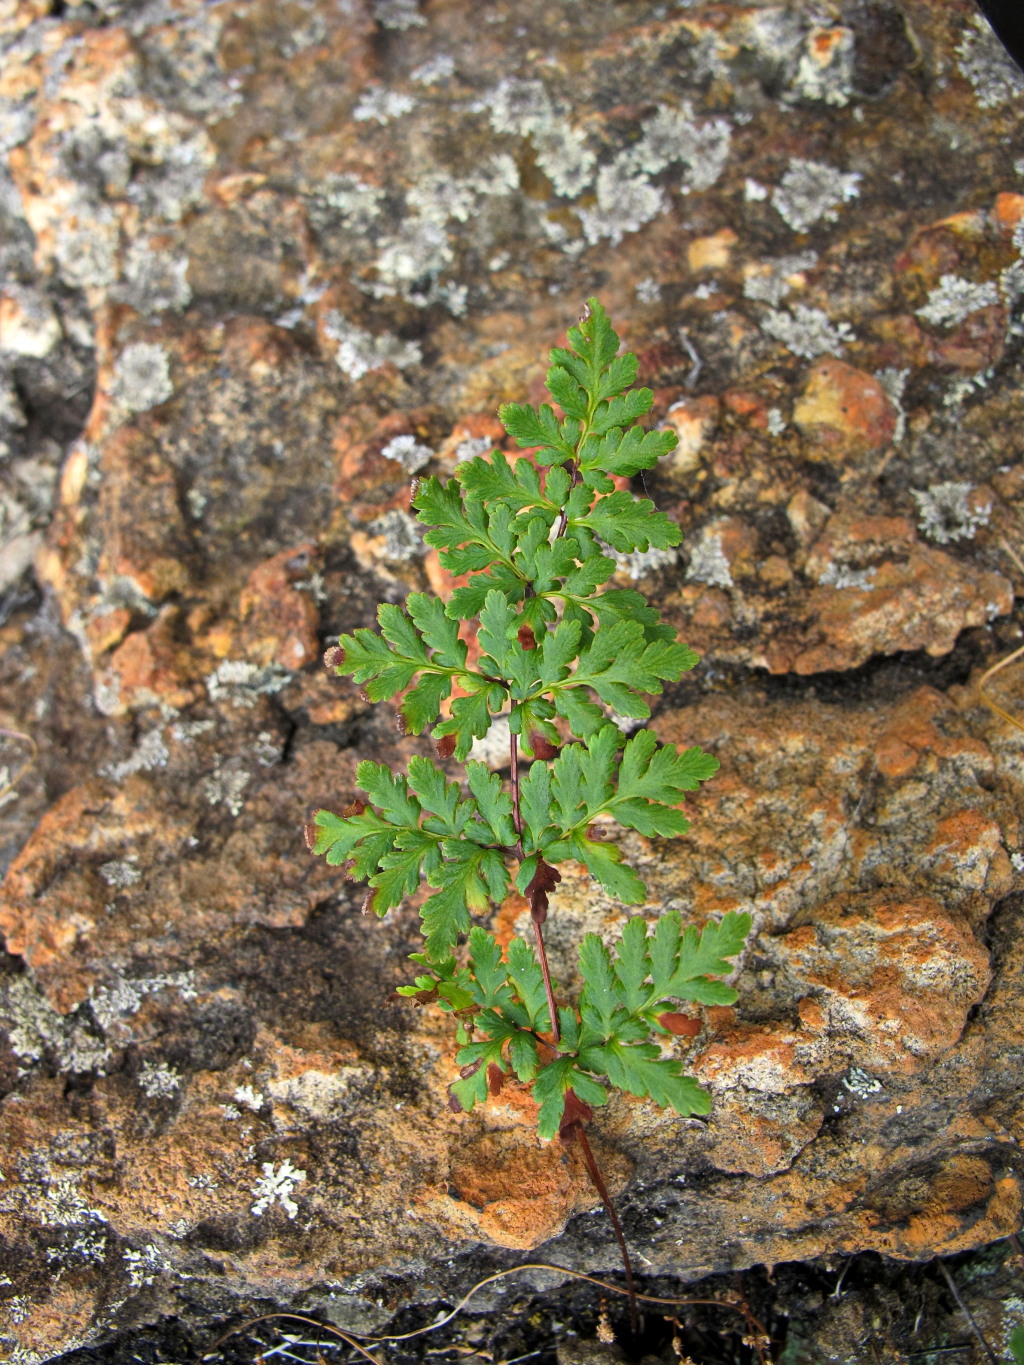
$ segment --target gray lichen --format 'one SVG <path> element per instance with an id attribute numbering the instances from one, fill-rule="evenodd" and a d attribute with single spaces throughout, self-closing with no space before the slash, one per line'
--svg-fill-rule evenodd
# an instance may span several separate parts
<path id="1" fill-rule="evenodd" d="M 622 155 L 630 167 L 648 174 L 658 174 L 674 163 L 681 162 L 686 168 L 681 186 L 684 192 L 706 190 L 716 183 L 722 173 L 729 154 L 731 139 L 731 124 L 720 118 L 698 122 L 688 101 L 678 108 L 663 104 L 641 125 L 641 141 Z"/>
<path id="2" fill-rule="evenodd" d="M 886 367 L 876 373 L 876 378 L 896 410 L 897 415 L 893 439 L 893 444 L 899 444 L 903 439 L 906 431 L 907 417 L 902 404 L 903 396 L 910 373 L 909 368 Z"/>
<path id="3" fill-rule="evenodd" d="M 580 210 L 580 220 L 586 240 L 592 244 L 606 238 L 613 245 L 620 243 L 624 235 L 635 231 L 666 209 L 666 202 L 662 191 L 643 177 L 632 173 L 626 163 L 616 162 L 601 168 L 597 175 L 596 190 L 597 210 Z"/>
<path id="4" fill-rule="evenodd" d="M 853 332 L 847 323 L 833 323 L 822 310 L 798 304 L 791 310 L 770 310 L 762 324 L 765 331 L 783 344 L 794 354 L 806 359 L 812 359 L 823 354 L 841 355 L 845 344 L 853 339 Z"/>
<path id="5" fill-rule="evenodd" d="M 910 490 L 918 506 L 919 516 L 918 524 L 923 534 L 940 544 L 973 538 L 978 528 L 987 524 L 991 514 L 991 505 L 984 503 L 973 507 L 969 500 L 973 487 L 966 482 L 947 481 L 930 486 L 927 490 Z"/>
<path id="6" fill-rule="evenodd" d="M 381 450 L 381 456 L 396 461 L 410 475 L 417 473 L 433 458 L 434 452 L 430 447 L 420 442 L 412 434 L 402 434 L 391 439 Z"/>
<path id="7" fill-rule="evenodd" d="M 956 49 L 957 65 L 972 87 L 976 101 L 981 108 L 988 109 L 1007 103 L 1024 95 L 1024 77 L 1002 46 L 984 18 L 980 14 L 972 16 Z"/>
<path id="8" fill-rule="evenodd" d="M 425 27 L 428 20 L 418 11 L 416 0 L 374 0 L 372 10 L 374 19 L 384 29 L 403 31 L 415 27 Z"/>
<path id="9" fill-rule="evenodd" d="M 110 887 L 121 889 L 126 889 L 139 883 L 143 877 L 136 865 L 137 859 L 136 855 L 131 855 L 127 858 L 109 861 L 99 867 L 99 874 Z"/>
<path id="10" fill-rule="evenodd" d="M 356 121 L 373 122 L 384 125 L 411 112 L 415 106 L 414 98 L 403 92 L 394 91 L 382 86 L 374 86 L 363 92 L 352 111 L 352 116 Z"/>
<path id="11" fill-rule="evenodd" d="M 410 73 L 411 79 L 423 85 L 430 86 L 446 81 L 455 73 L 455 60 L 448 54 L 440 53 L 429 58 Z"/>
<path id="12" fill-rule="evenodd" d="M 615 552 L 613 556 L 616 562 L 618 572 L 626 574 L 633 580 L 637 581 L 674 564 L 679 554 L 675 549 L 663 550 L 653 547 L 645 551 L 637 551 L 626 553 Z"/>
<path id="13" fill-rule="evenodd" d="M 262 667 L 245 660 L 223 660 L 205 680 L 208 697 L 214 702 L 230 700 L 234 707 L 248 709 L 255 706 L 260 696 L 274 694 L 282 689 L 290 679 L 291 674 L 279 665 L 273 663 Z"/>
<path id="14" fill-rule="evenodd" d="M 132 413 L 148 410 L 160 405 L 173 395 L 168 353 L 157 343 L 137 342 L 130 345 L 121 353 L 115 365 L 111 396 L 120 407 Z"/>
<path id="15" fill-rule="evenodd" d="M 690 580 L 724 588 L 733 586 L 734 581 L 729 563 L 724 553 L 720 529 L 715 526 L 707 526 L 690 543 L 689 562 L 685 577 Z"/>
<path id="16" fill-rule="evenodd" d="M 818 261 L 818 252 L 809 250 L 776 258 L 770 258 L 752 265 L 746 271 L 743 290 L 745 297 L 770 304 L 776 308 L 796 285 L 804 272 L 814 267 Z"/>
<path id="17" fill-rule="evenodd" d="M 297 1184 L 306 1180 L 306 1172 L 293 1166 L 290 1160 L 286 1158 L 279 1167 L 270 1162 L 262 1163 L 262 1176 L 258 1178 L 251 1191 L 255 1197 L 251 1207 L 251 1214 L 260 1216 L 277 1201 L 290 1219 L 294 1219 L 299 1208 L 291 1197 Z"/>
<path id="18" fill-rule="evenodd" d="M 840 206 L 858 196 L 861 176 L 858 172 L 844 173 L 825 163 L 799 158 L 792 158 L 782 180 L 772 193 L 771 201 L 775 209 L 794 231 L 803 232 L 818 221 L 834 221 Z"/>
<path id="19" fill-rule="evenodd" d="M 332 311 L 327 317 L 324 328 L 326 335 L 339 343 L 334 362 L 354 383 L 370 372 L 391 363 L 400 369 L 420 363 L 422 355 L 419 345 L 414 342 L 403 342 L 387 334 L 376 336 L 351 324 L 337 311 Z"/>
<path id="20" fill-rule="evenodd" d="M 136 773 L 166 766 L 169 758 L 169 752 L 159 729 L 154 729 L 142 736 L 130 756 L 123 761 L 106 765 L 101 771 L 114 782 L 123 782 L 127 777 Z"/>
<path id="21" fill-rule="evenodd" d="M 934 326 L 948 326 L 961 323 L 972 313 L 999 302 L 999 293 L 994 281 L 973 282 L 953 274 L 944 274 L 937 285 L 929 293 L 927 303 L 917 310 L 917 316 Z"/>
<path id="22" fill-rule="evenodd" d="M 139 1085 L 149 1098 L 170 1098 L 177 1094 L 182 1084 L 181 1074 L 172 1066 L 164 1063 L 144 1062 L 138 1076 Z"/>
<path id="23" fill-rule="evenodd" d="M 383 553 L 386 559 L 393 562 L 405 562 L 423 555 L 426 547 L 416 522 L 406 513 L 399 509 L 391 509 L 380 517 L 371 522 L 367 528 L 372 535 L 382 537 L 384 541 Z"/>

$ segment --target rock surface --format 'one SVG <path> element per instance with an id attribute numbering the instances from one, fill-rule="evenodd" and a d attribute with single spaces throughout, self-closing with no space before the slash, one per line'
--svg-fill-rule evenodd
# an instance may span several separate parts
<path id="1" fill-rule="evenodd" d="M 422 746 L 318 663 L 323 647 L 411 589 L 446 585 L 409 517 L 409 482 L 500 441 L 496 405 L 540 393 L 547 353 L 591 292 L 609 307 L 680 444 L 646 486 L 685 532 L 681 554 L 624 557 L 620 565 L 704 656 L 698 672 L 660 700 L 652 723 L 665 741 L 703 744 L 723 760 L 682 841 L 626 841 L 651 890 L 649 916 L 674 907 L 695 923 L 734 907 L 755 916 L 736 1008 L 704 1011 L 699 1033 L 676 1043 L 715 1100 L 706 1122 L 619 1100 L 595 1124 L 594 1141 L 643 1270 L 688 1282 L 711 1272 L 870 1251 L 912 1262 L 982 1247 L 1020 1226 L 1024 737 L 978 702 L 981 671 L 1020 642 L 1024 285 L 1024 85 L 968 0 L 838 0 L 709 4 L 436 0 L 91 0 L 0 7 L 0 852 L 6 875 L 0 895 L 0 1354 L 23 1365 L 172 1316 L 202 1323 L 257 1303 L 300 1306 L 368 1331 L 403 1306 L 448 1297 L 535 1247 L 578 1270 L 615 1271 L 617 1249 L 577 1156 L 531 1136 L 530 1102 L 510 1085 L 484 1112 L 454 1117 L 445 1106 L 455 1047 L 444 1021 L 388 998 L 415 943 L 415 906 L 368 924 L 352 888 L 305 853 L 300 830 L 311 809 L 345 801 L 360 757 L 402 764 Z M 570 875 L 552 899 L 551 950 L 567 983 L 580 933 L 620 925 L 622 910 Z M 855 1291 L 823 1312 L 818 1359 L 844 1359 L 879 1330 Z M 1012 672 L 989 684 L 1006 710 L 1020 709 Z M 511 901 L 497 919 L 510 933 L 524 907 Z"/>

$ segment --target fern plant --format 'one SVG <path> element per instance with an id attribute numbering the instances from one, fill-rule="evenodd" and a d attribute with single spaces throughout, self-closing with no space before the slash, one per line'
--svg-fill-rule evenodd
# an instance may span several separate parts
<path id="1" fill-rule="evenodd" d="M 699 933 L 670 911 L 649 931 L 644 917 L 631 918 L 613 948 L 589 933 L 578 948 L 581 989 L 575 1002 L 561 999 L 548 967 L 543 930 L 560 866 L 576 861 L 615 898 L 630 906 L 645 902 L 646 887 L 605 832 L 608 822 L 660 839 L 687 831 L 682 799 L 717 771 L 718 761 L 696 746 L 681 751 L 642 727 L 627 739 L 618 720 L 644 721 L 652 714 L 646 698 L 696 665 L 697 657 L 635 590 L 607 586 L 618 567 L 612 555 L 678 545 L 681 532 L 661 511 L 613 482 L 651 467 L 675 445 L 675 434 L 638 425 L 654 402 L 650 389 L 634 387 L 638 360 L 625 354 L 601 304 L 592 298 L 564 348 L 553 349 L 546 387 L 559 409 L 507 404 L 499 410 L 506 432 L 528 456 L 510 460 L 499 451 L 461 463 L 446 484 L 428 477 L 414 489 L 413 506 L 444 568 L 466 580 L 446 601 L 420 592 L 378 608 L 379 632 L 359 628 L 327 653 L 327 665 L 363 685 L 372 702 L 398 697 L 407 733 L 430 731 L 438 757 L 464 763 L 465 789 L 426 756 L 414 756 L 405 775 L 369 760 L 358 765 L 357 782 L 365 796 L 338 814 L 318 810 L 306 836 L 312 850 L 370 885 L 364 908 L 382 917 L 425 884 L 431 889 L 421 908 L 424 949 L 412 956 L 420 971 L 398 994 L 434 1003 L 457 1019 L 460 1076 L 450 1087 L 452 1107 L 470 1111 L 513 1074 L 537 1100 L 540 1137 L 584 1138 L 583 1126 L 616 1088 L 686 1115 L 708 1113 L 710 1098 L 661 1044 L 686 1026 L 676 1008 L 680 1003 L 729 1004 L 737 994 L 724 980 L 749 931 L 749 916 L 732 912 Z M 514 886 L 529 901 L 536 942 L 514 937 L 504 951 L 492 932 L 471 918 L 501 904 Z M 508 782 L 468 755 L 501 715 L 511 730 Z M 478 641 L 479 656 L 471 661 L 466 638 Z M 588 1168 L 607 1200 L 587 1147 Z"/>

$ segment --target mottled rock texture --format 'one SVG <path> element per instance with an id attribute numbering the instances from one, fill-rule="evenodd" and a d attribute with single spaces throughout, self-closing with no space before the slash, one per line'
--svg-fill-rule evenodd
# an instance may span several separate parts
<path id="1" fill-rule="evenodd" d="M 1024 736 L 978 703 L 979 674 L 1022 635 L 1015 588 L 1023 584 L 1024 86 L 968 0 L 753 0 L 745 5 L 598 0 L 7 0 L 0 11 L 0 725 L 38 745 L 36 765 L 0 798 L 0 931 L 0 1354 L 25 1364 L 173 1314 L 203 1322 L 258 1302 L 298 1305 L 365 1328 L 561 1235 L 543 1254 L 580 1269 L 615 1270 L 616 1246 L 577 1158 L 534 1139 L 528 1101 L 511 1086 L 484 1112 L 455 1117 L 445 1107 L 454 1043 L 442 1019 L 388 999 L 416 937 L 416 906 L 369 924 L 355 890 L 305 853 L 300 830 L 311 809 L 345 802 L 360 757 L 402 763 L 421 747 L 317 661 L 339 631 L 371 623 L 375 604 L 447 579 L 408 517 L 410 479 L 491 447 L 499 402 L 539 396 L 547 354 L 592 292 L 610 308 L 680 444 L 646 486 L 685 531 L 680 554 L 624 557 L 620 579 L 639 582 L 704 659 L 691 679 L 659 700 L 653 724 L 664 740 L 704 744 L 723 760 L 683 841 L 627 840 L 652 890 L 648 916 L 676 907 L 692 922 L 737 906 L 756 919 L 734 1009 L 708 1009 L 683 1049 L 715 1100 L 709 1121 L 681 1121 L 637 1102 L 611 1104 L 593 1133 L 640 1269 L 687 1281 L 712 1271 L 870 1250 L 910 1261 L 981 1247 L 1020 1226 Z M 567 983 L 581 932 L 616 928 L 624 914 L 578 875 L 552 897 L 551 950 Z M 820 1321 L 848 1353 L 875 1330 L 867 1308 L 835 1299 Z M 29 741 L 3 734 L 0 779 L 17 775 Z M 1024 710 L 1015 674 L 991 684 L 1006 708 Z M 508 903 L 498 920 L 510 933 L 524 907 Z"/>

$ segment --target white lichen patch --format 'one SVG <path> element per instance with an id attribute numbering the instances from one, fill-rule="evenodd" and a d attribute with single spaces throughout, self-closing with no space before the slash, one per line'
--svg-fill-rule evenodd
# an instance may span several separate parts
<path id="1" fill-rule="evenodd" d="M 106 1224 L 79 1228 L 64 1237 L 60 1246 L 48 1248 L 46 1254 L 48 1262 L 57 1268 L 58 1275 L 65 1269 L 71 1268 L 77 1264 L 101 1264 L 105 1261 L 109 1247 Z"/>
<path id="2" fill-rule="evenodd" d="M 238 817 L 244 804 L 243 795 L 252 778 L 252 774 L 241 768 L 223 768 L 218 767 L 212 774 L 204 780 L 203 789 L 206 800 L 212 805 L 224 805 L 232 816 Z"/>
<path id="3" fill-rule="evenodd" d="M 792 93 L 795 97 L 839 107 L 847 106 L 853 93 L 853 80 L 855 49 L 855 35 L 851 29 L 840 26 L 826 26 L 815 24 L 807 33 L 799 56 L 792 84 Z"/>
<path id="4" fill-rule="evenodd" d="M 881 1092 L 883 1087 L 880 1081 L 859 1067 L 851 1067 L 843 1077 L 841 1083 L 847 1091 L 858 1098 L 863 1099 L 871 1095 Z"/>
<path id="5" fill-rule="evenodd" d="M 697 120 L 689 103 L 685 102 L 678 108 L 662 104 L 641 126 L 641 137 L 637 144 L 620 155 L 626 167 L 635 173 L 658 174 L 673 164 L 681 163 L 685 168 L 680 188 L 685 192 L 706 190 L 715 184 L 722 174 L 730 151 L 731 127 L 725 119 Z"/>
<path id="6" fill-rule="evenodd" d="M 859 196 L 860 173 L 844 173 L 824 163 L 798 158 L 792 158 L 782 180 L 772 193 L 771 201 L 775 209 L 794 231 L 803 232 L 815 223 L 821 221 L 829 222 L 837 219 L 839 206 Z"/>
<path id="7" fill-rule="evenodd" d="M 278 1168 L 271 1162 L 262 1163 L 262 1176 L 258 1178 L 251 1191 L 255 1197 L 251 1207 L 251 1213 L 259 1217 L 277 1201 L 290 1219 L 294 1219 L 299 1208 L 291 1197 L 298 1183 L 306 1180 L 306 1171 L 295 1168 L 289 1159 L 285 1159 Z"/>
<path id="8" fill-rule="evenodd" d="M 782 412 L 778 407 L 773 407 L 768 410 L 766 419 L 767 429 L 770 435 L 775 436 L 779 436 L 785 431 L 787 424 Z"/>
<path id="9" fill-rule="evenodd" d="M 477 204 L 477 196 L 471 183 L 466 179 L 459 179 L 438 171 L 431 171 L 419 179 L 407 192 L 407 202 L 422 220 L 442 224 L 452 220 L 463 223 L 469 220 Z"/>
<path id="10" fill-rule="evenodd" d="M 421 349 L 416 342 L 403 342 L 388 334 L 377 336 L 351 325 L 338 311 L 332 311 L 327 317 L 324 329 L 327 336 L 339 343 L 334 362 L 354 383 L 370 372 L 391 363 L 400 369 L 419 364 L 422 359 Z"/>
<path id="11" fill-rule="evenodd" d="M 887 367 L 876 372 L 875 376 L 895 409 L 897 414 L 892 444 L 899 444 L 905 435 L 907 418 L 902 401 L 910 371 L 908 368 Z"/>
<path id="12" fill-rule="evenodd" d="M 787 347 L 792 353 L 806 359 L 812 359 L 823 354 L 842 355 L 845 344 L 855 338 L 847 323 L 833 323 L 822 310 L 798 304 L 790 310 L 770 310 L 762 323 L 763 330 Z"/>
<path id="13" fill-rule="evenodd" d="M 54 254 L 62 280 L 72 288 L 104 288 L 114 284 L 117 278 L 117 257 L 119 241 L 119 228 L 116 216 L 110 206 L 92 203 L 88 208 L 88 217 L 74 222 L 61 222 L 57 228 L 54 244 Z"/>
<path id="14" fill-rule="evenodd" d="M 405 219 L 397 232 L 383 240 L 375 264 L 377 280 L 365 286 L 367 292 L 380 299 L 399 295 L 420 308 L 438 301 L 443 292 L 438 280 L 442 273 L 454 260 L 454 252 L 443 223 L 416 214 Z M 419 348 L 415 347 L 416 360 L 420 358 Z"/>
<path id="15" fill-rule="evenodd" d="M 84 1072 L 101 1069 L 110 1055 L 110 1049 L 90 1029 L 90 1022 L 81 1008 L 66 1016 L 57 1013 L 46 998 L 28 977 L 12 979 L 0 992 L 0 1020 L 7 1034 L 10 1047 L 25 1071 L 50 1052 L 62 1069 Z"/>
<path id="16" fill-rule="evenodd" d="M 136 1289 L 151 1285 L 159 1274 L 173 1269 L 156 1246 L 148 1243 L 141 1250 L 127 1249 L 123 1252 L 123 1261 L 131 1289 Z"/>
<path id="17" fill-rule="evenodd" d="M 209 699 L 214 702 L 229 701 L 237 708 L 250 709 L 255 706 L 260 696 L 276 694 L 287 684 L 291 675 L 287 670 L 276 664 L 259 666 L 244 660 L 223 660 L 214 672 L 207 676 L 205 684 Z"/>
<path id="18" fill-rule="evenodd" d="M 556 194 L 563 197 L 574 197 L 582 193 L 592 182 L 597 163 L 597 155 L 588 147 L 585 135 L 580 130 L 568 125 L 557 124 L 549 133 L 534 135 L 537 164 L 551 182 Z"/>
<path id="19" fill-rule="evenodd" d="M 98 1025 L 106 1032 L 137 1013 L 145 996 L 167 990 L 176 990 L 184 1001 L 197 998 L 193 971 L 183 971 L 133 979 L 118 978 L 111 985 L 95 986 L 90 990 L 88 1004 L 92 1015 Z"/>
<path id="20" fill-rule="evenodd" d="M 99 873 L 108 886 L 119 889 L 126 889 L 139 883 L 142 879 L 142 875 L 137 866 L 137 855 L 129 855 L 126 859 L 110 860 L 99 867 Z"/>
<path id="21" fill-rule="evenodd" d="M 667 206 L 663 192 L 643 176 L 632 173 L 627 164 L 616 162 L 601 168 L 597 175 L 596 190 L 597 209 L 582 209 L 579 215 L 582 228 L 587 241 L 592 244 L 607 238 L 612 245 L 617 245 L 627 233 L 634 232 L 664 211 Z"/>
<path id="22" fill-rule="evenodd" d="M 972 16 L 955 50 L 959 69 L 970 83 L 979 106 L 986 109 L 994 108 L 1024 96 L 1024 78 L 986 21 L 979 13 Z"/>
<path id="23" fill-rule="evenodd" d="M 400 464 L 404 471 L 412 476 L 424 467 L 434 455 L 432 448 L 419 441 L 412 434 L 402 434 L 391 439 L 381 450 L 381 455 L 385 458 L 393 460 Z"/>
<path id="24" fill-rule="evenodd" d="M 439 53 L 417 66 L 409 75 L 412 80 L 427 86 L 431 86 L 448 80 L 455 74 L 455 61 L 449 54 Z"/>
<path id="25" fill-rule="evenodd" d="M 930 486 L 926 491 L 910 490 L 918 506 L 919 516 L 918 525 L 923 534 L 940 544 L 973 538 L 979 528 L 988 524 L 992 509 L 990 502 L 971 503 L 972 485 L 962 482 L 948 481 Z"/>
<path id="26" fill-rule="evenodd" d="M 711 526 L 704 528 L 691 542 L 686 576 L 688 580 L 726 588 L 733 586 L 734 582 L 729 562 L 724 553 L 721 532 L 718 528 Z"/>
<path id="27" fill-rule="evenodd" d="M 973 374 L 962 375 L 953 380 L 943 398 L 943 406 L 948 409 L 956 409 L 968 398 L 985 388 L 992 380 L 994 373 L 993 367 L 989 366 Z"/>
<path id="28" fill-rule="evenodd" d="M 262 1107 L 265 1101 L 264 1096 L 250 1085 L 244 1084 L 237 1087 L 234 1092 L 233 1097 L 236 1104 L 242 1105 L 254 1112 L 258 1112 Z"/>
<path id="29" fill-rule="evenodd" d="M 372 10 L 374 19 L 384 29 L 399 31 L 426 26 L 427 20 L 417 9 L 417 0 L 374 0 Z"/>
<path id="30" fill-rule="evenodd" d="M 554 105 L 541 81 L 509 77 L 502 80 L 487 98 L 486 107 L 494 132 L 529 136 L 536 133 L 542 136 L 552 132 L 557 122 Z"/>
<path id="31" fill-rule="evenodd" d="M 487 455 L 494 447 L 494 441 L 488 437 L 480 437 L 476 438 L 468 438 L 460 443 L 455 450 L 455 457 L 460 462 L 469 461 L 477 457 Z"/>
<path id="32" fill-rule="evenodd" d="M 138 1080 L 140 1086 L 146 1095 L 152 1098 L 172 1098 L 182 1086 L 182 1075 L 172 1066 L 162 1063 L 145 1062 L 140 1069 Z"/>
<path id="33" fill-rule="evenodd" d="M 166 766 L 169 758 L 169 751 L 159 729 L 155 729 L 142 736 L 131 755 L 120 763 L 107 764 L 102 770 L 103 775 L 116 782 L 123 782 L 127 777 L 139 772 L 152 770 Z"/>
<path id="34" fill-rule="evenodd" d="M 34 1205 L 36 1218 L 43 1226 L 58 1227 L 75 1227 L 106 1222 L 102 1214 L 87 1203 L 74 1177 L 69 1177 L 50 1184 L 43 1198 Z"/>
<path id="35" fill-rule="evenodd" d="M 151 409 L 168 400 L 173 394 L 168 355 L 162 346 L 148 342 L 137 342 L 127 346 L 116 361 L 110 397 L 126 412 L 139 412 Z"/>
<path id="36" fill-rule="evenodd" d="M 925 321 L 936 326 L 948 326 L 961 323 L 971 314 L 982 308 L 999 303 L 998 287 L 993 281 L 973 282 L 953 274 L 945 274 L 929 293 L 927 303 L 916 312 Z"/>
<path id="37" fill-rule="evenodd" d="M 641 303 L 650 304 L 660 301 L 662 295 L 661 286 L 653 276 L 647 276 L 637 282 L 635 286 L 636 297 Z"/>
<path id="38" fill-rule="evenodd" d="M 856 570 L 833 562 L 828 565 L 818 577 L 818 585 L 835 587 L 837 589 L 854 589 L 868 591 L 873 585 L 877 570 L 874 566 L 861 570 Z"/>
<path id="39" fill-rule="evenodd" d="M 298 1111 L 308 1120 L 326 1121 L 336 1114 L 351 1092 L 353 1083 L 368 1080 L 371 1074 L 368 1068 L 359 1066 L 342 1066 L 335 1072 L 326 1072 L 312 1069 L 270 1083 L 267 1088 L 274 1100 Z"/>
<path id="40" fill-rule="evenodd" d="M 192 291 L 187 279 L 189 260 L 187 255 L 177 255 L 153 247 L 147 238 L 142 238 L 132 243 L 126 253 L 123 270 L 124 282 L 114 293 L 145 316 L 168 310 L 182 311 L 191 300 Z"/>
<path id="41" fill-rule="evenodd" d="M 805 282 L 804 272 L 814 267 L 819 260 L 817 252 L 811 250 L 753 263 L 746 267 L 743 290 L 745 297 L 777 307 L 793 289 L 801 287 Z"/>
<path id="42" fill-rule="evenodd" d="M 676 549 L 660 549 L 652 547 L 645 551 L 623 552 L 614 552 L 613 556 L 617 567 L 617 572 L 627 574 L 632 580 L 637 581 L 676 563 L 678 556 Z"/>
<path id="43" fill-rule="evenodd" d="M 356 121 L 375 122 L 382 126 L 411 112 L 415 107 L 415 100 L 408 94 L 381 86 L 373 86 L 362 93 L 353 110 L 352 116 Z"/>
<path id="44" fill-rule="evenodd" d="M 316 188 L 313 198 L 313 220 L 326 218 L 335 220 L 354 233 L 366 233 L 380 216 L 384 194 L 380 187 L 361 180 L 357 175 L 348 172 L 327 176 Z"/>
<path id="45" fill-rule="evenodd" d="M 367 529 L 373 536 L 382 538 L 384 543 L 382 549 L 384 558 L 392 562 L 402 563 L 423 555 L 426 547 L 417 523 L 406 513 L 400 509 L 392 509 L 367 525 Z"/>

